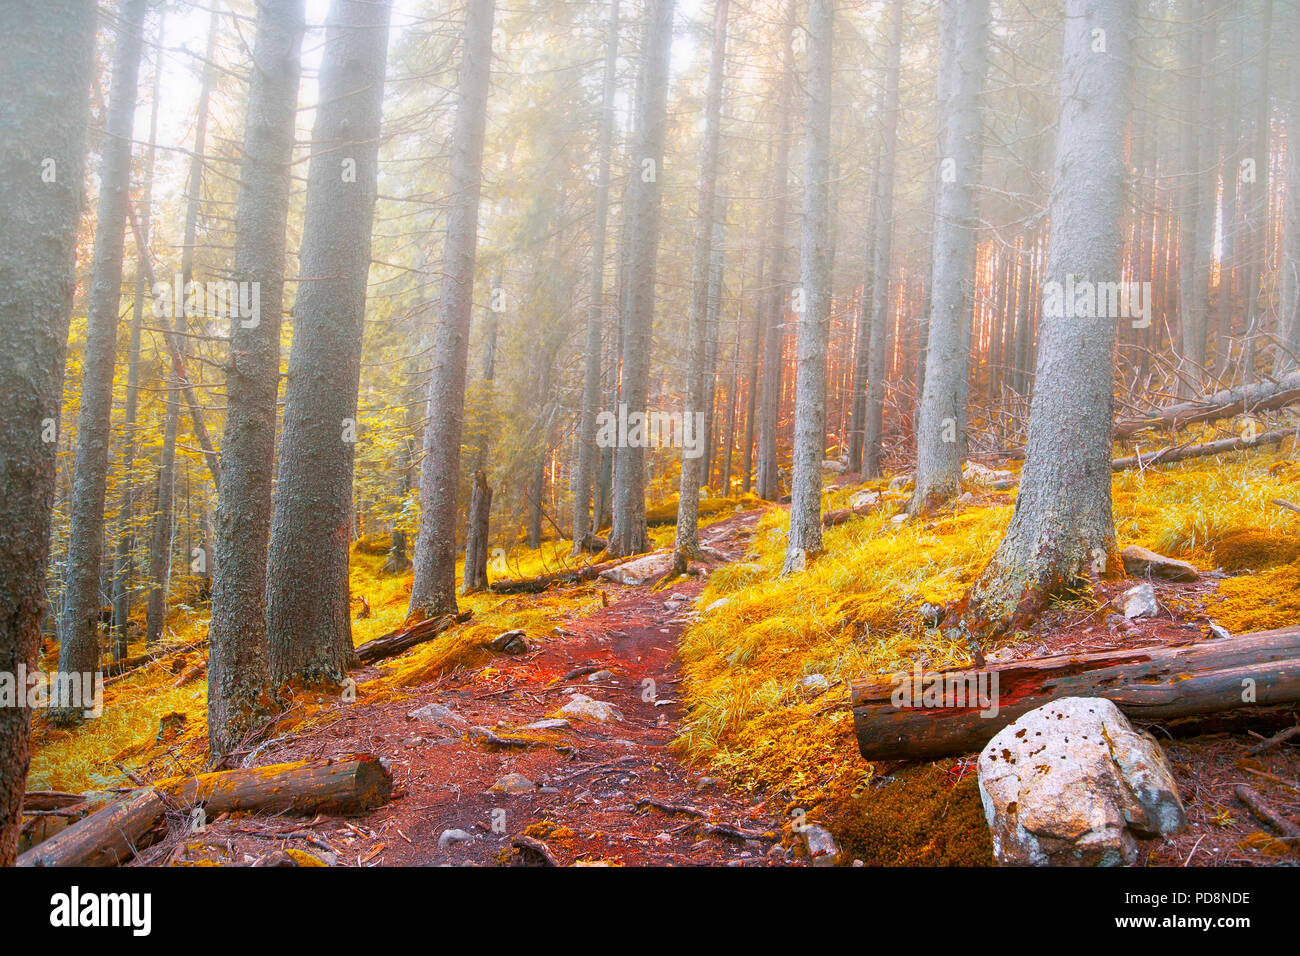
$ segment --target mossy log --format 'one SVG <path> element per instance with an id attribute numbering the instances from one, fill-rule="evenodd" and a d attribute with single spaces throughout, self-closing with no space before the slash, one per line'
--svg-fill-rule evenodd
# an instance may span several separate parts
<path id="1" fill-rule="evenodd" d="M 126 861 L 162 836 L 167 811 L 188 815 L 194 807 L 203 807 L 205 820 L 232 811 L 307 814 L 320 812 L 357 813 L 385 804 L 393 792 L 391 774 L 383 761 L 369 754 L 340 759 L 306 761 L 210 773 L 188 778 L 177 778 L 134 791 L 20 855 L 18 866 L 113 866 Z"/>
<path id="2" fill-rule="evenodd" d="M 1264 708 L 1300 701 L 1300 626 L 1192 644 L 1036 658 L 991 665 L 979 670 L 960 668 L 922 673 L 919 700 L 912 673 L 873 677 L 853 684 L 851 694 L 855 728 L 861 754 L 868 760 L 937 759 L 979 751 L 997 732 L 1023 714 L 1062 696 L 1110 698 L 1129 718 L 1147 723 L 1244 708 Z M 975 688 L 982 688 L 996 705 L 983 711 L 975 699 Z M 935 697 L 924 697 L 925 689 L 943 687 L 947 692 Z M 966 701 L 966 706 L 942 706 Z"/>
<path id="3" fill-rule="evenodd" d="M 430 618 L 394 631 L 364 643 L 355 649 L 353 667 L 359 667 L 397 655 L 417 645 L 428 641 L 456 625 L 468 621 L 472 616 L 472 612 L 467 610 L 456 615 L 444 615 Z"/>

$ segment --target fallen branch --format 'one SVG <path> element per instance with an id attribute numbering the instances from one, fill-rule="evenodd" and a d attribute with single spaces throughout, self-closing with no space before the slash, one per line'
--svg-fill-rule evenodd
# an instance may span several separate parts
<path id="1" fill-rule="evenodd" d="M 112 866 L 126 861 L 160 837 L 168 810 L 184 814 L 201 805 L 205 820 L 232 811 L 309 814 L 319 812 L 356 813 L 387 803 L 392 793 L 391 773 L 383 761 L 369 754 L 346 759 L 307 761 L 211 773 L 192 777 L 174 779 L 136 790 L 19 856 L 18 866 Z"/>
<path id="2" fill-rule="evenodd" d="M 1248 707 L 1257 708 L 1300 701 L 1300 626 L 1187 645 L 1036 658 L 992 665 L 980 670 L 958 668 L 921 674 L 922 693 L 918 696 L 914 673 L 875 677 L 853 684 L 851 697 L 859 749 L 866 759 L 933 759 L 977 752 L 1001 729 L 1025 713 L 1059 697 L 1106 697 L 1132 719 L 1152 722 Z M 945 703 L 961 703 L 967 706 L 924 705 L 927 686 Z M 975 694 L 978 687 L 992 699 L 983 716 Z M 1253 690 L 1252 700 L 1244 701 L 1246 686 Z M 909 692 L 896 698 L 904 705 L 894 704 L 896 690 Z"/>
<path id="3" fill-rule="evenodd" d="M 1300 827 L 1290 821 L 1274 808 L 1254 789 L 1244 784 L 1237 784 L 1234 788 L 1234 794 L 1259 820 L 1271 826 L 1282 834 L 1286 840 L 1300 840 Z"/>
<path id="4" fill-rule="evenodd" d="M 1156 464 L 1165 464 L 1195 458 L 1240 451 L 1277 443 L 1296 436 L 1296 429 L 1281 429 L 1266 432 L 1249 438 L 1241 436 L 1197 444 L 1172 446 L 1148 455 L 1141 454 L 1113 459 L 1111 466 L 1113 472 L 1149 467 Z"/>
<path id="5" fill-rule="evenodd" d="M 512 840 L 512 845 L 517 849 L 534 854 L 542 859 L 547 866 L 559 866 L 558 861 L 548 847 L 541 841 L 525 835 L 517 835 Z"/>
<path id="6" fill-rule="evenodd" d="M 1276 734 L 1256 745 L 1248 749 L 1247 753 L 1253 755 L 1261 753 L 1281 744 L 1300 733 L 1300 723 Z"/>
<path id="7" fill-rule="evenodd" d="M 431 640 L 455 625 L 469 621 L 473 612 L 468 610 L 456 615 L 445 615 L 424 620 L 405 628 L 399 629 L 364 643 L 355 649 L 353 667 L 361 667 L 399 654 L 417 645 Z"/>
<path id="8" fill-rule="evenodd" d="M 1172 428 L 1191 423 L 1216 420 L 1245 412 L 1278 408 L 1300 400 L 1300 372 L 1294 372 L 1274 381 L 1252 383 L 1222 390 L 1198 401 L 1188 401 L 1153 410 L 1145 416 L 1117 421 L 1114 430 L 1114 438 L 1127 438 L 1145 428 L 1156 427 Z"/>

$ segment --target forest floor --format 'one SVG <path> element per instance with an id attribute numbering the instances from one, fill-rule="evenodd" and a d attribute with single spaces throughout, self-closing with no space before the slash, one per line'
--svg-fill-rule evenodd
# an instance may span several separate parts
<path id="1" fill-rule="evenodd" d="M 136 864 L 243 865 L 279 857 L 346 865 L 521 865 L 551 860 L 562 865 L 796 865 L 809 863 L 796 824 L 802 818 L 830 829 L 843 851 L 839 862 L 873 865 L 991 864 L 973 755 L 935 763 L 872 764 L 858 754 L 848 703 L 849 683 L 866 675 L 968 663 L 968 654 L 921 620 L 923 602 L 944 604 L 962 595 L 996 545 L 1010 516 L 1015 492 L 972 485 L 949 509 L 921 521 L 899 521 L 906 482 L 829 478 L 825 507 L 842 508 L 861 492 L 877 496 L 878 507 L 825 532 L 825 551 L 803 573 L 781 576 L 786 510 L 747 499 L 731 501 L 703 522 L 702 541 L 727 557 L 704 577 L 682 577 L 657 590 L 601 580 L 530 595 L 474 594 L 461 600 L 474 619 L 433 641 L 355 674 L 357 699 L 301 692 L 274 727 L 237 756 L 239 766 L 368 752 L 391 761 L 394 801 L 362 817 L 310 820 L 242 816 L 216 819 L 199 835 L 177 822 L 166 840 L 142 853 Z M 1291 514 L 1271 501 L 1300 499 L 1300 469 L 1285 449 L 1117 475 L 1112 489 L 1118 539 L 1191 561 L 1202 573 L 1194 583 L 1153 582 L 1161 610 L 1156 618 L 1124 621 L 1109 603 L 1132 580 L 1056 602 L 1032 627 L 988 651 L 991 660 L 1209 640 L 1213 622 L 1236 634 L 1300 621 L 1300 549 Z M 37 723 L 31 786 L 36 789 L 110 789 L 201 770 L 206 762 L 201 608 L 181 608 L 174 622 L 175 650 L 107 687 L 104 716 L 72 733 Z M 1142 845 L 1147 865 L 1262 865 L 1295 863 L 1298 850 L 1272 837 L 1232 795 L 1235 784 L 1248 783 L 1284 814 L 1300 819 L 1300 748 L 1291 743 L 1257 754 L 1248 752 L 1272 726 L 1225 726 L 1178 740 L 1157 726 L 1188 811 L 1189 828 L 1174 838 Z M 353 628 L 358 644 L 402 625 L 411 575 L 384 575 L 384 542 L 361 540 L 353 549 L 353 596 L 365 611 Z M 512 553 L 510 577 L 532 576 L 565 561 L 566 542 Z M 621 719 L 587 720 L 558 714 L 575 693 L 615 707 Z M 511 628 L 525 631 L 530 650 L 517 655 L 492 652 L 486 644 Z M 651 529 L 655 548 L 671 543 L 671 526 Z"/>
<path id="2" fill-rule="evenodd" d="M 667 750 L 683 717 L 677 644 L 705 582 L 685 576 L 662 590 L 600 582 L 610 604 L 584 616 L 562 619 L 525 654 L 497 656 L 489 674 L 454 671 L 393 700 L 347 709 L 262 754 L 269 763 L 365 751 L 389 757 L 394 779 L 394 801 L 360 819 L 321 818 L 312 822 L 242 818 L 215 821 L 200 838 L 182 832 L 149 852 L 140 862 L 251 862 L 278 848 L 296 848 L 347 865 L 536 865 L 545 859 L 538 849 L 513 843 L 521 835 L 540 842 L 559 865 L 782 865 L 797 861 L 794 851 L 781 845 L 781 822 L 763 802 L 744 798 Z M 744 552 L 760 513 L 742 512 L 702 531 L 702 542 L 733 558 Z M 619 716 L 606 721 L 556 717 L 575 693 L 612 705 Z M 450 711 L 427 719 L 411 716 L 430 703 Z M 466 731 L 484 727 L 505 745 Z M 373 667 L 355 675 L 360 683 L 379 674 Z M 565 725 L 528 727 L 548 719 Z M 492 789 L 507 780 L 511 793 Z"/>

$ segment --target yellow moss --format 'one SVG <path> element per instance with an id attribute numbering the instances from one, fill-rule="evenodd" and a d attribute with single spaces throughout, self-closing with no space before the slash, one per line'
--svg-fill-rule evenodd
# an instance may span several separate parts
<path id="1" fill-rule="evenodd" d="M 1300 561 L 1286 566 L 1255 574 L 1238 576 L 1220 582 L 1216 600 L 1209 606 L 1216 621 L 1234 633 L 1281 628 L 1300 623 Z"/>
<path id="2" fill-rule="evenodd" d="M 1286 535 L 1257 528 L 1248 528 L 1226 534 L 1214 543 L 1212 554 L 1219 567 L 1228 572 L 1253 571 L 1262 571 L 1293 562 L 1300 558 L 1300 538 L 1293 534 Z"/>
<path id="3" fill-rule="evenodd" d="M 303 850 L 292 848 L 286 848 L 285 853 L 297 862 L 300 867 L 324 867 L 328 865 L 315 855 Z"/>

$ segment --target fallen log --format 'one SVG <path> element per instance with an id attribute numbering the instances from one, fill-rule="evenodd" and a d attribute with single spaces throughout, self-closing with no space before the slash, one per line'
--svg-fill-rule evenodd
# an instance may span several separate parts
<path id="1" fill-rule="evenodd" d="M 844 523 L 853 517 L 866 515 L 880 506 L 882 502 L 878 499 L 868 502 L 864 502 L 858 505 L 845 508 L 829 510 L 823 515 L 822 522 L 824 527 L 836 526 Z"/>
<path id="2" fill-rule="evenodd" d="M 173 779 L 134 791 L 20 855 L 18 866 L 114 866 L 126 861 L 162 836 L 168 810 L 188 815 L 193 808 L 202 807 L 205 820 L 233 811 L 308 814 L 320 812 L 357 813 L 387 803 L 392 791 L 391 774 L 383 761 L 369 754 L 349 758 L 307 761 L 203 774 L 195 777 Z"/>
<path id="3" fill-rule="evenodd" d="M 456 625 L 468 621 L 472 616 L 472 611 L 467 610 L 456 615 L 444 615 L 424 620 L 404 628 L 399 629 L 364 643 L 355 649 L 353 667 L 361 667 L 397 655 L 417 645 L 428 641 Z"/>
<path id="4" fill-rule="evenodd" d="M 1259 820 L 1273 827 L 1287 840 L 1300 840 L 1300 827 L 1285 817 L 1252 788 L 1244 784 L 1237 784 L 1234 788 L 1234 794 L 1252 813 Z"/>
<path id="5" fill-rule="evenodd" d="M 1300 372 L 1294 372 L 1274 381 L 1251 383 L 1222 390 L 1199 400 L 1183 402 L 1153 410 L 1146 416 L 1126 419 L 1116 422 L 1113 433 L 1115 438 L 1127 438 L 1145 428 L 1158 427 L 1172 428 L 1191 423 L 1216 420 L 1245 412 L 1278 408 L 1300 400 Z"/>
<path id="6" fill-rule="evenodd" d="M 1047 657 L 995 664 L 979 670 L 967 668 L 874 677 L 851 685 L 855 730 L 862 756 L 868 760 L 935 759 L 979 751 L 997 732 L 1021 715 L 1059 697 L 1106 697 L 1132 719 L 1148 723 L 1246 707 L 1262 707 L 1300 701 L 1300 626 L 1192 644 Z"/>
<path id="7" fill-rule="evenodd" d="M 1152 453 L 1117 458 L 1112 460 L 1112 471 L 1117 472 L 1140 467 L 1171 463 L 1194 458 L 1234 452 L 1277 443 L 1297 436 L 1295 428 L 1268 431 L 1250 438 L 1242 436 L 1189 445 L 1171 446 Z"/>
<path id="8" fill-rule="evenodd" d="M 499 594 L 517 594 L 540 593 L 554 586 L 575 584 L 595 579 L 602 572 L 644 555 L 637 555 L 571 569 L 548 573 L 531 578 L 502 580 L 489 584 L 488 591 Z"/>

